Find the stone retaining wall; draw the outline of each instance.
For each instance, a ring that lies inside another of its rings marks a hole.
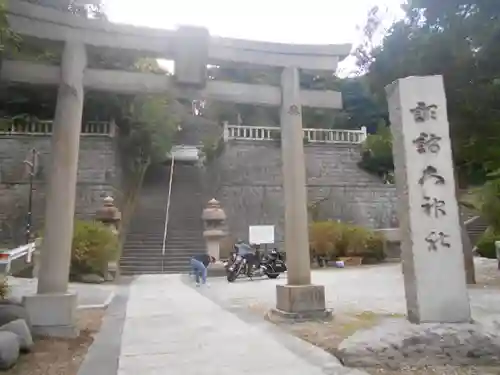
[[[205,199],[216,198],[220,200],[228,216],[231,234],[236,237],[248,238],[248,225],[268,224],[276,226],[277,243],[283,241],[284,227],[284,204],[282,188],[281,149],[277,142],[262,142],[232,141],[225,144],[222,154],[205,168]],[[323,144],[310,144],[305,147],[309,200],[312,202],[326,198],[320,205],[319,215],[321,219],[337,219],[373,228],[384,228],[397,227],[396,214],[396,192],[393,186],[385,185],[377,178],[359,169],[357,163],[360,157],[359,146]]]
[[[43,223],[45,196],[45,185],[47,180],[50,163],[50,136],[41,136],[24,135],[20,136],[0,136],[0,243],[18,243],[24,239],[24,232],[29,193],[29,186],[28,171],[23,161],[30,158],[30,149],[35,148],[39,154],[39,167],[34,180],[33,202],[34,230],[42,229]],[[80,151],[76,206],[76,214],[80,217],[90,217],[102,204],[102,198],[109,194],[116,196],[115,189],[119,186],[120,172],[116,155],[114,139],[107,136],[82,136],[80,143]]]
[[[264,142],[232,141],[226,144],[220,156],[204,167],[204,201],[215,197],[220,200],[228,216],[231,234],[235,237],[248,238],[248,225],[271,224],[276,226],[277,243],[283,241],[284,225],[284,205],[282,188],[281,149],[277,142]],[[321,199],[319,219],[338,219],[373,228],[388,228],[397,226],[395,208],[395,188],[391,186],[382,184],[379,179],[357,168],[359,157],[359,146],[349,146],[326,144],[316,144],[305,146],[309,198],[311,203]],[[29,191],[27,174],[23,161],[29,157],[30,149],[34,146],[40,154],[39,162],[40,166],[35,179],[33,196],[34,230],[41,229],[44,212],[45,184],[48,172],[50,151],[50,136],[0,136],[0,229],[0,242],[20,242],[23,238]],[[99,208],[104,196],[110,194],[119,199],[116,189],[119,188],[120,170],[113,138],[106,136],[81,136],[77,193],[76,212],[79,217],[90,217]]]

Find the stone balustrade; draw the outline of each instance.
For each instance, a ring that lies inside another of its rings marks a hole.
[[[359,144],[363,143],[367,136],[367,132],[366,127],[362,127],[361,130],[327,129],[304,128],[304,137],[308,143],[320,143],[343,144]],[[266,141],[279,140],[281,131],[279,127],[256,126],[234,125],[224,124],[224,137],[225,141],[232,140]]]
[[[42,121],[21,123],[12,123],[8,126],[8,130],[1,131],[0,135],[51,135],[53,128],[53,121],[49,120]],[[82,124],[81,136],[114,136],[115,132],[115,125],[113,122],[95,121],[90,121]]]

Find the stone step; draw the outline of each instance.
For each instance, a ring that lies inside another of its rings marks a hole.
[[[188,230],[181,228],[167,228],[167,239],[198,238],[203,238],[203,228],[193,228]],[[156,230],[152,230],[152,229],[141,231],[137,228],[133,228],[135,229],[127,234],[127,239],[146,238],[159,238],[163,241],[164,232],[164,228]]]
[[[198,249],[190,249],[176,250],[171,252],[166,250],[165,252],[165,256],[162,255],[161,248],[154,252],[145,253],[141,250],[133,251],[125,253],[122,255],[121,259],[161,259],[159,258],[172,259],[190,257],[195,255],[200,254],[207,252],[205,248],[200,248]]]
[[[130,266],[131,267],[135,266],[139,268],[140,267],[145,267],[162,266],[162,260],[152,259],[144,259],[139,261],[134,261],[134,263],[128,262],[125,259],[120,262],[120,267],[126,267]],[[163,260],[163,265],[171,267],[182,268],[188,266],[190,261],[191,257],[186,257],[185,259],[173,260]]]
[[[146,270],[122,270],[121,273],[124,276],[135,276],[153,274],[187,274],[189,271],[189,269],[178,270],[172,269],[164,269],[163,271],[161,270],[154,271]]]
[[[134,248],[128,249],[123,252],[122,258],[127,257],[132,257],[130,256],[138,257],[161,256],[163,248],[159,247],[155,249],[147,248],[141,248],[137,247],[139,248]],[[165,254],[176,255],[195,254],[205,252],[207,248],[199,246],[201,247],[172,248],[170,249],[165,248]]]
[[[174,262],[183,261],[189,259],[193,256],[198,254],[196,251],[191,254],[183,254],[167,255],[163,256],[160,254],[156,256],[142,256],[138,255],[130,256],[124,256],[121,260],[121,264],[133,262],[138,262],[138,263],[143,261],[148,262],[161,262],[162,260],[166,260]]]
[[[160,264],[138,265],[131,266],[129,265],[125,265],[120,267],[121,271],[129,271],[133,272],[138,271],[144,272],[153,271],[161,272],[162,268],[167,270],[176,271],[178,272],[183,270],[188,271],[190,270],[190,266],[188,263],[181,265],[172,266],[165,264],[162,267],[161,262]]]
[[[203,222],[200,220],[182,219],[178,219],[176,218],[169,221],[167,228],[172,229],[176,229],[181,230],[185,228],[189,228],[191,230],[196,229],[203,228]],[[165,225],[165,221],[153,221],[145,219],[143,220],[131,223],[130,227],[130,231],[140,229],[149,229],[150,232],[159,231],[163,232]]]
[[[154,249],[148,248],[136,248],[128,249],[123,252],[122,258],[127,257],[145,257],[161,255],[162,253],[162,249],[163,248],[159,247]],[[200,247],[173,248],[169,249],[165,248],[165,254],[175,255],[179,255],[192,254],[202,253],[206,251],[206,247]]]
[[[165,247],[172,248],[178,247],[195,246],[205,246],[205,241],[201,239],[185,239],[181,240],[167,240],[165,243]],[[156,246],[163,247],[163,242],[160,238],[159,240],[145,239],[136,239],[134,240],[127,241],[124,248],[127,248],[137,246],[143,246],[147,247]]]
[[[165,255],[161,255],[164,237],[166,207],[168,198],[168,183],[160,185],[160,178],[156,180],[156,186],[150,185],[142,191],[140,199],[132,220],[121,260],[121,269],[123,274],[174,273],[189,271],[189,259],[194,255],[205,252],[206,246],[202,235],[204,227],[201,218],[203,208],[200,172],[196,166],[178,165],[174,170],[167,237],[165,245]],[[169,169],[165,169],[163,182],[169,180]]]
[[[167,233],[167,235],[164,240],[171,243],[186,242],[200,241],[204,242],[201,230],[196,232],[186,233],[181,234],[171,233]],[[141,233],[135,232],[127,235],[127,242],[142,241],[154,241],[163,242],[164,238],[163,232],[161,233]]]
[[[143,250],[156,250],[160,251],[164,247],[162,242],[147,243],[149,242],[133,242],[131,243],[127,243],[124,247],[125,250],[132,250],[136,249]],[[165,249],[170,251],[171,250],[179,249],[180,250],[190,249],[205,248],[206,247],[205,243],[201,242],[189,242],[187,243],[165,244]]]

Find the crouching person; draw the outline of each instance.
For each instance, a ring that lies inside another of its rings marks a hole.
[[[207,273],[207,269],[210,264],[216,262],[215,258],[207,254],[200,254],[192,257],[190,261],[191,270],[191,274],[194,274],[196,279],[196,286],[199,287],[200,285],[200,278],[202,284],[206,285]]]

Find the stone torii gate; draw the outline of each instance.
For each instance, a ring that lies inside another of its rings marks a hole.
[[[297,45],[259,42],[209,36],[208,29],[182,26],[175,31],[162,30],[113,24],[105,21],[84,19],[50,9],[22,2],[11,0],[8,7],[8,19],[13,30],[24,38],[59,43],[63,48],[61,66],[52,66],[20,61],[3,61],[0,77],[2,81],[46,85],[55,85],[59,87],[52,139],[52,161],[48,182],[46,206],[45,228],[37,295],[24,298],[24,302],[31,316],[34,327],[46,334],[64,336],[75,334],[74,314],[76,306],[76,296],[67,292],[73,225],[79,144],[85,89],[122,93],[170,93],[180,98],[201,99],[207,98],[224,101],[281,107],[282,150],[286,223],[285,228],[285,245],[288,263],[288,285],[277,288],[277,310],[286,314],[303,314],[325,311],[324,287],[311,285],[307,217],[307,200],[302,123],[302,107],[342,108],[341,94],[337,92],[300,90],[299,69],[314,71],[335,71],[338,61],[350,52],[350,45]],[[115,49],[151,57],[171,59],[175,61],[175,76],[87,68],[87,49]],[[222,65],[225,61],[282,68],[281,87],[224,82],[207,80],[207,64]]]

